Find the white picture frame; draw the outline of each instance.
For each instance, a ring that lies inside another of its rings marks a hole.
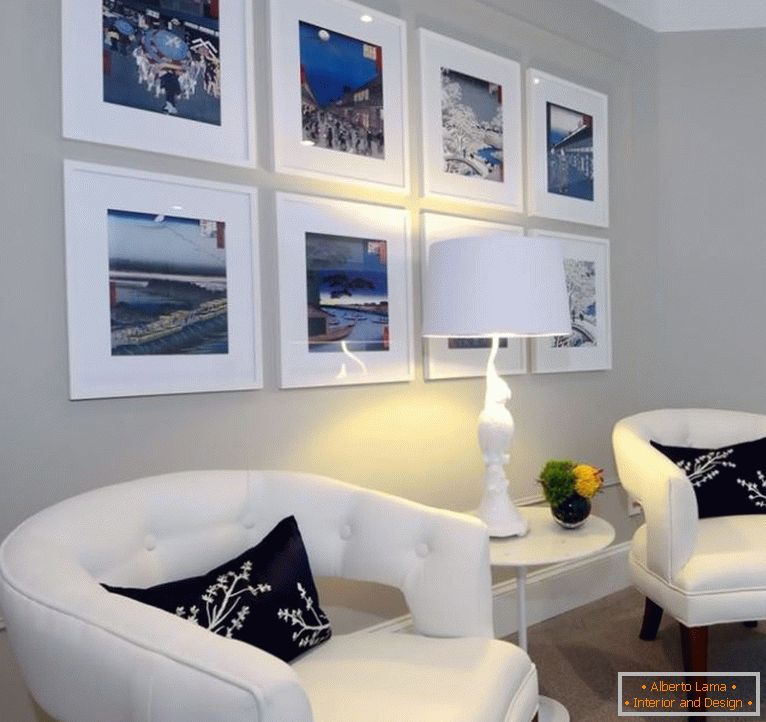
[[[365,184],[377,184],[407,191],[409,184],[409,173],[406,25],[403,20],[344,0],[272,0],[270,4],[272,95],[275,168],[277,172],[330,178]]]
[[[485,377],[491,339],[466,339],[424,338],[424,377],[428,380],[475,377]],[[499,232],[523,235],[523,228],[519,226],[424,211],[420,216],[422,261],[421,266],[424,280],[427,269],[429,249],[432,243],[450,238],[461,237],[466,238]],[[502,375],[517,375],[527,372],[527,349],[525,338],[504,339],[496,359],[496,369]]]
[[[252,389],[262,387],[262,361],[256,191],[251,188],[72,161],[64,161],[67,307],[69,349],[70,399],[81,399]]]
[[[409,217],[404,209],[284,193],[276,193],[278,247],[281,378],[281,388],[328,386],[407,381],[413,378]]]
[[[62,0],[62,133],[67,138],[248,167],[256,166],[256,146],[252,33],[253,23],[252,4],[247,0],[226,0],[217,19],[201,17],[195,22],[185,16],[180,20],[170,11],[148,8],[145,14],[135,9],[135,3],[120,9],[97,0]]]
[[[532,339],[532,372],[537,373],[604,370],[612,369],[609,239],[538,230],[530,230],[531,236],[547,236],[561,239],[570,304],[574,335],[567,340],[557,337]]]
[[[419,29],[420,50],[423,172],[423,195],[468,200],[520,213],[523,211],[522,92],[521,67],[519,63],[424,29]]]
[[[608,131],[608,96],[535,69],[527,69],[528,215],[605,227],[609,226]]]

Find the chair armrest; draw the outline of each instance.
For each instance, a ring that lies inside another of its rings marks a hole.
[[[312,722],[311,708],[297,675],[289,665],[260,649],[215,635],[196,625],[158,609],[103,590],[83,569],[66,558],[43,560],[27,549],[26,560],[36,564],[34,578],[14,580],[0,560],[0,601],[8,626],[8,633],[27,685],[36,701],[55,719],[100,722],[105,719],[162,720],[169,722],[187,722],[192,719],[224,719],[228,722]],[[46,591],[55,586],[55,597]]]
[[[494,637],[491,570],[488,531],[485,523],[466,515],[443,511],[444,528],[433,536],[433,548],[429,547],[429,556],[439,557],[410,570],[402,590],[407,599],[417,631],[432,636],[477,636]]]
[[[435,637],[494,636],[489,548],[489,539],[486,526],[474,517],[418,504],[377,492],[364,490],[357,493],[351,524],[357,532],[348,542],[340,567],[333,570],[334,575],[391,585],[401,589],[418,633]]]
[[[641,503],[645,515],[647,531],[647,562],[649,569],[668,581],[686,564],[694,549],[697,540],[698,514],[696,499],[691,484],[683,471],[626,423],[618,422],[614,429],[612,438],[616,463],[620,480],[627,491]]]

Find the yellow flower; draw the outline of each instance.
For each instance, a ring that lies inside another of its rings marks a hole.
[[[586,464],[579,464],[574,467],[573,471],[575,478],[575,491],[581,496],[590,500],[601,487],[603,483],[602,470]]]

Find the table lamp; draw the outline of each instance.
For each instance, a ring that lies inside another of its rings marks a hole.
[[[429,248],[424,289],[423,336],[431,337],[492,338],[486,370],[485,406],[479,416],[478,437],[485,465],[484,492],[478,510],[479,517],[487,524],[490,535],[497,537],[522,536],[528,532],[528,525],[510,499],[504,465],[508,463],[514,428],[513,418],[505,404],[512,398],[510,388],[496,371],[495,363],[500,337],[568,336],[572,331],[560,240],[543,236],[529,237],[507,233],[495,233],[483,236],[448,239],[434,243]]]

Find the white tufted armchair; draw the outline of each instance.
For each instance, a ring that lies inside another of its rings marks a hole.
[[[0,602],[11,643],[32,696],[46,712],[62,722],[450,722],[529,722],[537,716],[537,672],[525,653],[514,645],[493,639],[488,542],[485,526],[473,519],[314,475],[272,471],[197,471],[153,477],[107,487],[67,500],[34,516],[17,528],[0,547]],[[385,583],[401,589],[413,617],[414,632],[339,634],[289,665],[250,645],[220,637],[173,615],[104,590],[98,582],[141,587],[202,573],[258,542],[279,520],[292,513],[298,521],[315,576],[334,576]]]
[[[684,671],[707,672],[708,625],[721,623],[766,619],[766,555],[762,552],[766,533],[766,515],[759,514],[699,519],[694,491],[685,473],[669,459],[648,443],[653,440],[665,445],[713,449],[766,436],[766,416],[742,412],[707,409],[664,409],[637,414],[619,421],[613,430],[613,447],[621,484],[642,504],[646,522],[634,535],[630,555],[630,567],[634,585],[647,596],[641,639],[654,639],[664,610],[680,622]]]

